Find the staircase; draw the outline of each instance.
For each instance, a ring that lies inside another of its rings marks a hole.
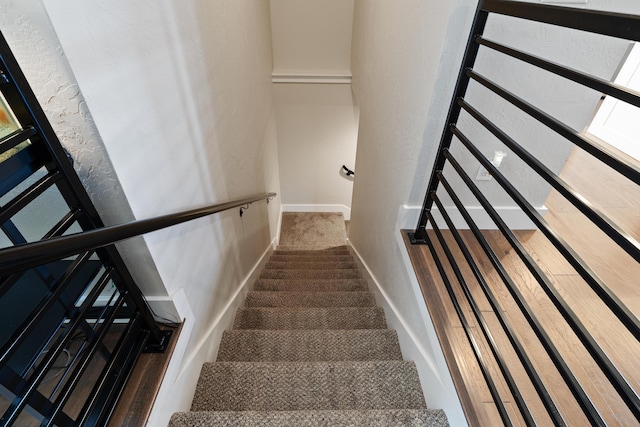
[[[347,247],[340,246],[327,249],[317,249],[306,247],[281,247],[273,253],[255,286],[254,291],[248,293],[245,307],[238,310],[232,330],[224,332],[216,361],[203,365],[190,412],[175,413],[170,422],[169,427],[222,425],[227,426],[290,426],[312,425],[335,426],[448,426],[446,415],[440,410],[429,410],[426,406],[415,365],[402,359],[396,332],[387,328],[383,310],[378,307]]]

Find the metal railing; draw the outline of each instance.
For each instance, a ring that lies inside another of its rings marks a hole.
[[[474,68],[479,54],[485,49],[519,64],[532,67],[640,108],[640,93],[590,74],[510,46],[508,42],[490,40],[484,33],[492,16],[499,15],[632,41],[640,41],[640,17],[636,16],[545,5],[498,0],[481,0],[476,13],[418,225],[410,235],[411,243],[428,245],[441,279],[452,301],[504,425],[513,425],[514,418],[505,405],[497,384],[503,381],[513,397],[521,419],[528,425],[537,425],[537,420],[530,402],[524,397],[503,349],[496,343],[495,332],[478,303],[473,288],[476,282],[496,315],[501,333],[505,335],[544,407],[548,418],[556,425],[568,425],[567,418],[540,372],[495,291],[495,276],[489,277],[472,248],[479,248],[506,289],[587,419],[592,425],[605,425],[606,421],[561,351],[520,289],[513,276],[465,204],[471,194],[573,332],[636,420],[640,421],[640,399],[633,378],[628,378],[612,360],[552,279],[490,202],[486,188],[475,183],[469,170],[469,159],[476,159],[475,167],[483,166],[503,191],[602,301],[633,339],[640,340],[640,322],[637,315],[546,219],[510,180],[483,153],[475,142],[479,136],[460,125],[461,116],[488,135],[520,159],[532,171],[602,232],[633,261],[640,262],[640,243],[628,230],[589,200],[504,129],[482,109],[482,101],[465,98],[471,85],[487,90],[524,114],[527,120],[540,124],[609,167],[612,174],[619,174],[635,185],[640,184],[640,169],[637,164],[615,150],[594,141],[546,111],[508,90]],[[477,323],[502,378],[495,378],[486,362],[488,354],[482,350],[470,328],[471,318]],[[460,231],[445,200],[453,202],[455,212],[461,216],[469,232]],[[461,298],[466,301],[472,315],[461,306]],[[521,81],[524,86],[538,83]],[[535,87],[538,92],[545,91],[545,87]]]
[[[275,193],[267,193],[126,224],[105,227],[73,167],[71,160],[58,139],[4,38],[0,36],[0,244],[5,248],[0,250],[0,425],[97,426],[106,425],[141,352],[163,352],[167,347],[172,331],[161,328],[114,244],[119,241],[238,207],[245,209],[250,203],[275,197]]]
[[[248,205],[261,200],[270,200],[276,197],[276,193],[265,193],[247,197],[239,198],[224,202],[147,219],[133,221],[129,223],[104,227],[75,234],[56,237],[36,242],[16,246],[0,250],[0,276],[8,274],[80,253],[93,250],[116,243],[123,240],[176,225],[231,209]]]

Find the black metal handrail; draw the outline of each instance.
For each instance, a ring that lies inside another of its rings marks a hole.
[[[631,380],[626,378],[555,286],[549,274],[525,248],[462,166],[461,156],[449,149],[455,139],[464,150],[466,158],[474,158],[491,176],[599,298],[633,338],[640,342],[640,321],[637,316],[562,236],[536,210],[519,191],[482,153],[473,142],[476,136],[464,133],[456,124],[462,112],[520,158],[533,172],[550,186],[633,260],[640,262],[640,242],[603,211],[599,209],[483,113],[480,105],[474,105],[464,97],[470,84],[484,87],[564,139],[587,153],[636,185],[640,185],[640,167],[615,151],[593,142],[555,117],[502,87],[473,68],[481,47],[545,71],[564,79],[636,106],[640,106],[640,93],[549,60],[486,38],[483,34],[490,15],[497,14],[628,40],[640,41],[640,16],[502,0],[481,0],[476,12],[426,194],[422,212],[416,230],[408,234],[413,244],[427,244],[443,284],[451,299],[458,317],[465,328],[469,325],[465,311],[459,307],[458,295],[463,294],[493,357],[514,399],[519,412],[526,425],[536,425],[528,402],[522,398],[510,368],[504,362],[504,350],[497,346],[490,328],[478,307],[460,263],[480,287],[498,319],[502,333],[507,336],[519,361],[529,377],[550,419],[557,425],[565,425],[569,422],[560,412],[544,383],[538,376],[519,338],[504,316],[485,275],[472,255],[467,242],[456,228],[438,193],[441,188],[471,231],[475,243],[482,250],[552,362],[586,417],[594,425],[605,425],[601,411],[594,404],[518,288],[501,260],[489,243],[462,202],[451,182],[445,175],[452,174],[464,185],[463,190],[473,195],[543,292],[581,343],[636,419],[640,421],[640,397]],[[506,409],[492,378],[487,378],[486,356],[473,335],[465,331],[467,337],[504,425],[513,425],[514,417]],[[451,237],[463,259],[456,258],[441,229],[449,228]],[[431,211],[436,208],[447,225],[441,226]],[[459,286],[459,291],[452,290],[454,280]],[[446,164],[452,168],[445,173]]]
[[[355,172],[347,167],[346,165],[342,165],[342,170],[344,170],[345,174],[347,177],[351,176],[355,177]]]
[[[234,199],[224,202],[147,219],[138,220],[123,224],[103,227],[66,236],[62,236],[40,241],[16,246],[0,250],[0,277],[22,270],[83,252],[92,250],[113,244],[120,241],[210,215],[263,200],[270,200],[278,194],[272,192],[246,197]]]

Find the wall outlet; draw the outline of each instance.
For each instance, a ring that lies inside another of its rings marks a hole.
[[[481,180],[488,181],[492,179],[491,175],[487,170],[487,169],[482,166],[481,165],[476,176],[476,180]]]

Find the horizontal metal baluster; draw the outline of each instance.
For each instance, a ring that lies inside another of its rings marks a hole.
[[[0,154],[1,154],[21,143],[36,135],[36,130],[33,126],[28,126],[27,128],[13,132],[6,136],[0,139]]]
[[[459,319],[463,325],[463,329],[468,340],[471,345],[478,364],[501,418],[505,425],[509,426],[513,425],[492,377],[489,371],[478,342],[474,336],[470,331],[470,326],[464,313],[458,301],[450,281],[449,281],[435,249],[430,239],[427,234],[426,240],[442,279]],[[460,285],[464,286],[465,281],[447,244],[430,211],[426,211],[427,219],[431,224],[443,251]]]
[[[106,270],[85,299],[80,309],[79,317],[85,317],[85,313],[93,307],[93,305],[97,299],[102,293],[112,278],[112,270]],[[96,335],[92,333],[91,334],[87,334],[87,336],[74,356],[68,364],[68,368],[62,375],[56,386],[49,395],[50,400],[57,394],[60,387],[67,377],[69,373],[69,369],[73,367],[82,354],[83,349],[86,342],[94,337]],[[109,308],[116,294],[115,291],[108,302],[106,303],[105,308]],[[61,392],[63,394],[67,387],[71,387],[70,383],[74,382],[69,380],[65,385]],[[99,321],[104,315],[104,310],[98,317],[95,324],[97,325]]]
[[[473,70],[467,69],[467,75],[484,86],[526,113],[597,159],[610,167],[636,184],[640,184],[640,166],[628,163],[626,159],[616,151],[605,146],[595,145],[575,130],[505,89]]]
[[[35,392],[53,364],[70,340],[74,331],[85,321],[84,315],[90,306],[86,306],[82,315],[76,315],[69,325],[69,332],[61,339],[59,339],[55,346],[47,354],[43,359],[38,367],[28,382],[26,391],[20,396],[20,400],[9,408],[2,419],[8,425],[12,425],[15,421],[21,412],[28,403],[30,396]],[[119,303],[114,306],[111,320],[117,315],[117,309],[124,303],[124,297],[122,296],[118,299]],[[106,326],[106,323],[101,326]]]
[[[640,92],[608,81],[598,77],[584,73],[525,52],[479,36],[475,41],[477,43],[540,68],[594,90],[614,97],[635,106],[640,107]]]
[[[85,349],[83,346],[83,352],[81,361],[75,368],[68,381],[61,390],[53,405],[53,409],[47,416],[43,423],[47,426],[54,426],[57,420],[56,419],[73,394],[75,388],[90,365],[92,359],[100,348],[105,337],[113,321],[118,313],[118,309],[123,306],[126,299],[126,295],[121,295],[113,306],[109,303],[101,315],[99,321],[108,310],[110,315],[108,319],[101,323],[97,322],[98,331],[94,336],[89,339],[90,343]]]
[[[4,223],[26,206],[51,187],[59,180],[62,178],[59,172],[55,171],[49,173],[40,179],[0,209],[0,224]]]
[[[22,342],[48,312],[51,307],[58,302],[58,298],[67,290],[67,284],[92,256],[93,252],[87,252],[76,259],[65,273],[64,276],[59,279],[58,284],[54,289],[47,294],[33,312],[34,314],[29,317],[28,320],[18,327],[13,335],[9,338],[7,343],[0,351],[0,363],[6,363],[19,347]]]
[[[566,364],[555,364],[556,360],[561,360],[559,353],[546,333],[541,333],[537,330],[542,327],[533,312],[519,292],[512,292],[517,288],[510,276],[502,278],[509,275],[503,265],[468,212],[443,174],[439,172],[438,176],[443,186],[449,195],[485,253],[494,267],[497,271],[523,313],[524,317],[529,321],[529,325],[539,338],[544,348],[550,347],[554,351],[549,356],[559,370],[567,368]],[[567,425],[561,415],[521,342],[509,319],[505,314],[492,289],[483,278],[479,283],[505,333],[530,379],[549,415],[556,425]],[[579,386],[575,395],[589,400],[570,370],[562,375],[569,383]],[[459,166],[448,150],[444,154],[454,167]],[[497,227],[506,226],[498,216]],[[498,214],[489,206],[492,211],[487,213],[493,218]],[[468,263],[473,266],[474,274],[477,266],[467,259]]]
[[[563,239],[559,237],[541,216],[522,196],[518,191],[482,154],[464,134],[454,126],[453,131],[458,138],[487,170],[553,244],[576,269],[580,273],[577,267],[583,268],[585,275],[583,279],[601,283],[601,287],[591,286],[598,295],[606,291],[611,292],[599,278],[570,247]],[[636,418],[640,419],[640,400],[634,390],[599,345],[588,332],[580,320],[553,287],[549,288],[543,288],[563,317],[569,324],[585,347],[616,389]],[[625,322],[633,319],[628,319],[625,315],[629,310],[621,301],[619,305],[609,303],[605,300],[612,312],[621,320],[634,336],[638,339],[638,330],[635,324],[630,325]],[[588,274],[587,269],[592,273]],[[618,299],[612,294],[613,298]]]
[[[520,2],[509,0],[480,0],[479,6],[481,10],[554,25],[630,40],[640,41],[640,17],[634,15],[558,6]]]
[[[114,370],[118,367],[117,362],[119,362],[124,352],[130,352],[135,349],[140,352],[144,346],[146,339],[135,340],[138,342],[131,343],[130,341],[136,337],[136,333],[140,333],[142,330],[140,325],[141,321],[141,315],[138,311],[134,315],[120,339],[109,360],[88,397],[83,408],[76,419],[79,425],[84,425],[101,398],[101,393],[107,388],[116,386],[116,384],[109,384],[109,377],[114,374]],[[100,412],[111,405],[101,405]],[[148,338],[148,331],[145,333]],[[120,380],[126,380],[125,377]],[[112,394],[113,390],[108,394]]]
[[[517,286],[503,266],[500,260],[475,224],[470,222],[471,229],[479,243],[529,324],[565,382],[591,422],[600,425],[604,423],[597,410],[573,373],[561,354],[529,305]],[[526,251],[517,238],[466,173],[450,152],[444,153],[450,163],[477,199],[522,260],[529,269],[537,281],[550,282],[546,275]]]
[[[524,199],[518,191],[479,151],[465,136],[464,140],[459,138],[482,164],[488,164],[487,168],[493,176],[493,170],[501,179],[497,181],[545,235],[579,274],[599,296],[636,338],[640,341],[640,321],[637,317],[618,297],[606,284],[570,246],[570,245],[551,228],[540,214]],[[490,126],[489,131],[495,130],[499,139],[511,148],[517,148],[509,137],[505,135],[486,120],[482,120],[482,115],[473,115],[476,119],[481,118],[481,124]],[[460,130],[454,126],[456,137],[461,134]],[[463,109],[471,106],[462,101]]]
[[[580,195],[577,191],[561,178],[550,170],[540,161],[526,150],[512,138],[471,105],[463,100],[458,100],[459,105],[517,155],[542,178],[546,181],[607,235],[620,247],[638,262],[640,262],[640,243],[632,236],[621,228],[604,213],[595,207]]]
[[[461,281],[460,285],[476,319],[503,376],[514,398],[526,425],[533,426],[536,424],[532,414],[517,386],[513,376],[510,371],[507,363],[499,350],[498,346],[482,313],[468,287],[465,281]],[[474,276],[485,293],[488,286],[483,276],[447,212],[437,194],[433,194],[433,199],[466,261]],[[500,306],[496,305],[494,309],[496,316],[501,317],[502,310]],[[439,172],[437,175],[442,185],[446,186],[443,175]],[[453,197],[458,197],[453,194]],[[459,270],[457,266],[455,268]]]

